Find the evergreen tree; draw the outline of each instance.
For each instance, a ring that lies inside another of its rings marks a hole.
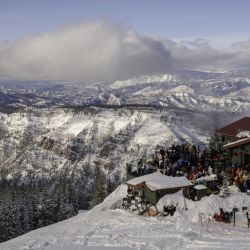
[[[101,171],[99,166],[95,166],[94,179],[94,186],[93,188],[92,199],[90,203],[90,208],[92,208],[103,201],[106,196],[106,180],[102,172]]]
[[[65,177],[61,179],[60,182],[58,189],[58,206],[57,217],[57,221],[61,221],[62,220],[67,219],[75,215],[76,215],[76,210],[74,207],[74,203],[75,205],[77,201],[73,197],[71,181],[69,178],[68,178]]]
[[[36,222],[36,226],[37,228],[45,226],[47,226],[56,222],[57,221],[56,219],[55,212],[57,208],[57,204],[55,199],[53,199],[54,193],[49,192],[45,182],[39,180],[39,184],[37,192],[37,200],[36,213],[36,217],[37,221]]]
[[[109,178],[107,182],[107,194],[108,194],[112,193],[115,189],[116,187],[114,182]]]

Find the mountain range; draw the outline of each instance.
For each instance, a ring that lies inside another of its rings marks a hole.
[[[149,76],[144,76],[120,81],[95,83],[91,82],[51,82],[47,81],[39,82],[17,82],[9,80],[4,80],[0,81],[0,105],[10,107],[54,107],[85,105],[143,105],[159,107],[178,108],[185,108],[193,110],[206,111],[224,111],[243,112],[249,110],[250,94],[250,79],[241,73],[235,73],[231,72],[221,73],[181,71],[175,73]]]
[[[21,183],[28,183],[40,178],[53,179],[65,173],[73,179],[81,181],[81,185],[87,190],[91,190],[93,182],[94,167],[100,165],[107,178],[117,185],[126,177],[126,163],[134,163],[150,154],[159,148],[169,146],[174,143],[191,142],[204,148],[209,143],[209,139],[215,128],[220,127],[249,113],[250,107],[250,79],[239,73],[218,73],[182,71],[169,74],[140,77],[121,81],[97,83],[83,82],[72,83],[66,82],[17,82],[6,79],[1,81],[0,98],[0,165],[1,178],[13,179]]]

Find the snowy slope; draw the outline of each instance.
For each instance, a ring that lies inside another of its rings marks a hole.
[[[187,210],[183,209],[183,205],[180,200],[184,198],[179,193],[172,195],[168,195],[162,198],[158,205],[160,207],[172,200],[179,202],[178,211],[173,217],[141,217],[126,211],[118,209],[111,209],[112,204],[119,200],[126,195],[126,185],[120,187],[109,197],[101,204],[89,211],[81,213],[75,217],[41,229],[36,230],[7,242],[0,244],[1,250],[58,250],[101,249],[143,249],[147,250],[174,249],[249,249],[250,245],[250,232],[247,227],[246,223],[246,219],[242,212],[237,212],[236,223],[236,228],[231,224],[212,222],[208,223],[205,215],[203,229],[199,223],[199,213],[208,211],[212,213],[222,206],[226,209],[232,209],[236,202],[238,207],[245,206],[250,206],[250,201],[246,194],[236,193],[227,198],[219,198],[215,196],[205,197],[200,202],[186,201]]]
[[[206,72],[180,71],[158,75],[141,76],[136,78],[113,82],[91,83],[63,83],[44,82],[40,83],[32,82],[24,83],[22,82],[14,84],[10,82],[0,81],[0,105],[15,108],[28,106],[43,107],[53,107],[79,105],[128,105],[135,104],[161,106],[173,108],[187,108],[192,110],[215,111],[218,109],[227,112],[232,111],[237,112],[248,111],[250,108],[249,91],[250,85],[250,79],[242,74],[229,72],[220,73]]]
[[[239,118],[231,113],[217,112],[213,113],[205,112],[191,112],[187,110],[168,110],[147,109],[133,110],[124,108],[118,110],[114,109],[92,108],[85,107],[81,112],[73,109],[31,109],[10,114],[1,114],[0,121],[0,160],[0,168],[5,170],[8,178],[17,178],[21,180],[23,177],[38,178],[45,174],[49,179],[63,171],[76,176],[73,178],[82,178],[81,173],[88,169],[93,169],[96,163],[100,164],[108,177],[121,179],[125,176],[126,163],[135,161],[155,151],[156,147],[166,147],[177,142],[208,143],[207,139],[216,127],[220,127],[227,122]],[[92,180],[90,175],[87,182]]]
[[[77,187],[84,191],[82,197],[86,201],[93,185],[94,167],[99,164],[107,179],[119,184],[125,177],[126,162],[132,163],[154,152],[156,148],[165,147],[177,142],[206,143],[215,128],[220,127],[247,114],[250,109],[250,101],[249,97],[250,79],[236,73],[184,72],[160,75],[146,76],[110,83],[83,84],[77,83],[7,83],[0,82],[0,115],[0,172],[8,179],[28,183],[43,178],[54,180],[65,174],[79,184]],[[24,240],[26,235],[13,241],[13,249],[17,249],[16,242],[20,241],[20,248],[25,249],[63,249],[60,244],[64,244],[65,249],[87,249],[93,245],[102,249],[111,246],[120,249],[136,248],[149,249],[197,248],[206,243],[211,250],[217,243],[221,247],[225,244],[225,249],[235,248],[231,244],[226,231],[220,244],[216,234],[206,234],[207,239],[200,235],[197,225],[197,212],[187,215],[191,223],[190,229],[186,224],[182,227],[176,223],[177,217],[166,221],[140,218],[120,210],[109,211],[110,203],[104,203],[93,210],[82,214],[70,220],[51,227],[33,232]],[[239,229],[239,237],[243,242],[244,247],[248,246],[248,242],[243,239],[243,230]],[[123,191],[114,194],[111,203],[122,197]],[[8,242],[0,245],[0,249],[12,249]],[[163,243],[156,242],[160,235]],[[182,198],[173,197],[181,203]],[[19,110],[15,107],[30,107]],[[194,203],[189,206],[195,211]],[[204,207],[210,205],[209,200]],[[196,244],[192,246],[192,238]],[[83,106],[72,108],[72,106]]]

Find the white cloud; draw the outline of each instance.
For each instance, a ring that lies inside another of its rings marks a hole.
[[[242,42],[235,44],[228,48],[214,48],[207,40],[201,39],[197,39],[193,41],[182,41],[176,42],[171,40],[155,38],[142,35],[132,29],[125,28],[119,25],[104,21],[96,21],[63,28],[47,33],[40,35],[31,35],[25,36],[12,42],[0,42],[0,75],[16,79],[39,80],[45,79],[56,80],[93,80],[97,81],[122,79],[133,77],[138,75],[162,73],[175,69],[208,70],[243,70],[248,71],[250,67],[250,41]]]
[[[148,73],[152,73],[163,72],[169,70],[171,65],[171,57],[170,52],[166,50],[162,43],[151,38],[143,36],[133,30],[124,28],[118,25],[100,21],[87,23],[71,27],[67,27],[53,32],[35,36],[35,35],[26,36],[7,44],[0,44],[0,74],[14,78],[25,79],[43,79],[66,80],[105,80],[125,78]]]
[[[250,63],[250,41],[241,42],[233,44],[228,47],[215,47],[209,40],[201,39],[196,39],[192,41],[183,41],[175,42],[165,39],[161,39],[167,49],[171,51],[171,54],[175,61],[175,68],[183,68],[193,70],[211,70],[218,71],[229,70],[233,71],[235,70],[244,71],[249,73]]]

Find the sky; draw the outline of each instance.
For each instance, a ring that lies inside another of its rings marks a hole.
[[[249,0],[131,0],[0,0],[0,75],[20,79],[89,80],[105,80],[122,79],[143,74],[153,74],[165,72],[174,69],[209,70],[248,70],[250,64],[249,60],[250,48],[250,18],[249,14],[250,4]]]
[[[167,37],[171,39],[204,38],[213,38],[226,41],[229,39],[233,41],[243,38],[250,38],[249,33],[250,18],[249,13],[250,5],[250,1],[246,0],[211,0],[207,1],[199,0],[0,0],[0,36],[1,40],[14,39],[22,35],[30,33],[40,33],[49,31],[59,26],[67,25],[87,21],[92,21],[101,18],[106,18],[121,23],[126,26],[132,27],[144,34]]]

